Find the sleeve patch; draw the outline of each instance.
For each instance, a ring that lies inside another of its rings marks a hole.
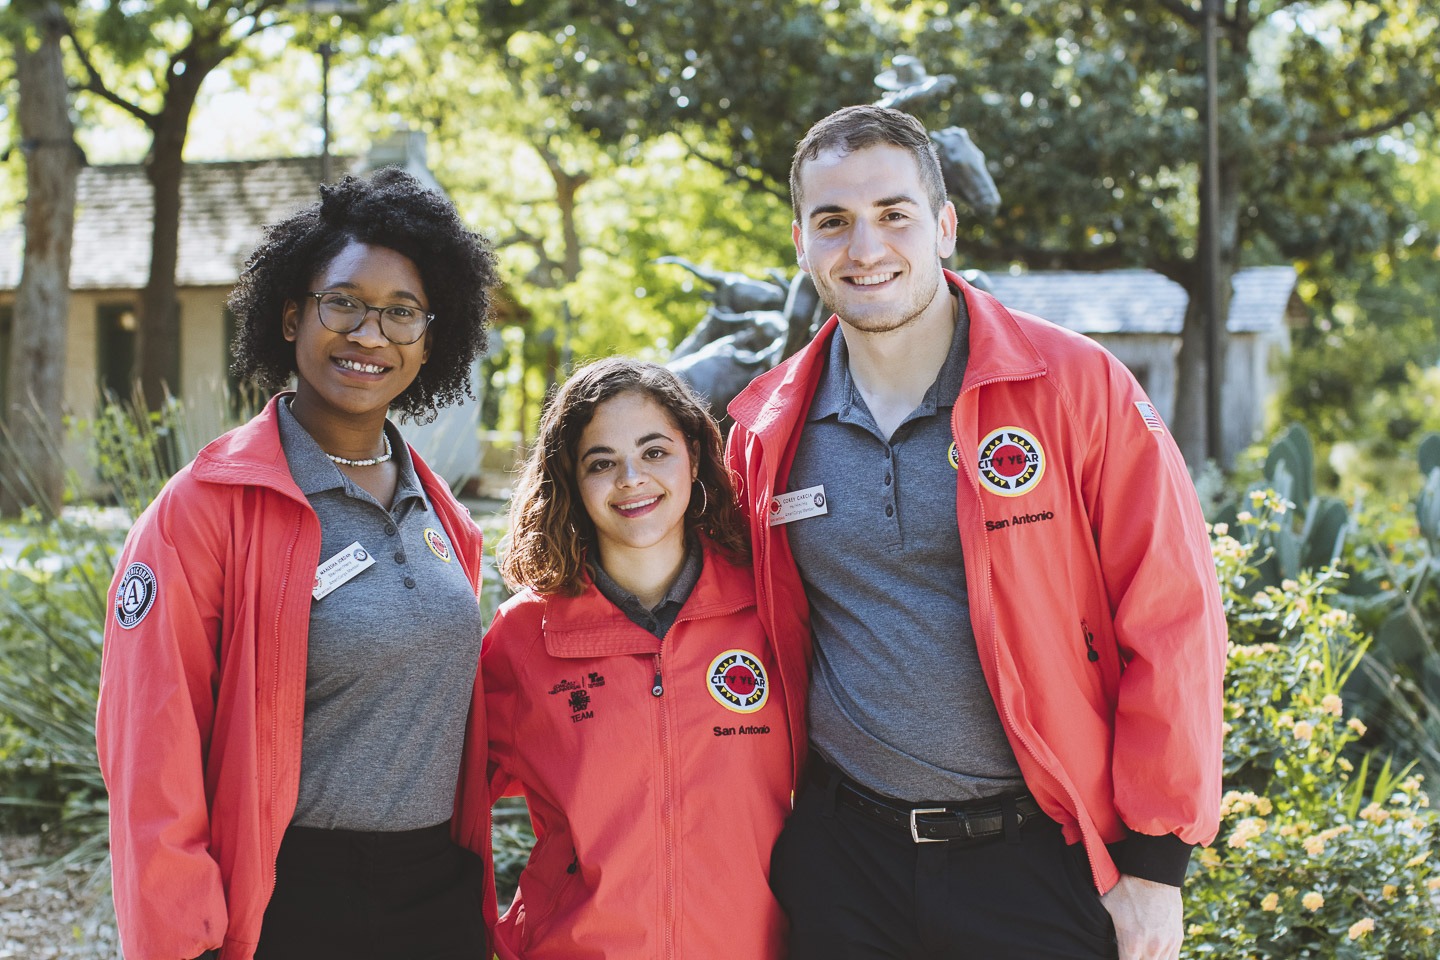
[[[138,625],[152,609],[158,593],[158,582],[152,570],[145,563],[133,562],[127,567],[116,591],[114,610],[116,622],[124,629],[131,629]]]
[[[1159,433],[1165,433],[1165,427],[1157,411],[1151,403],[1143,401],[1136,401],[1135,406],[1141,418],[1149,430]]]

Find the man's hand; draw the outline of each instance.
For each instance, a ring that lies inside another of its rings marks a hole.
[[[1180,947],[1183,939],[1183,914],[1180,888],[1123,874],[1118,884],[1102,897],[1102,903],[1111,914],[1117,937],[1119,960],[1178,960]]]

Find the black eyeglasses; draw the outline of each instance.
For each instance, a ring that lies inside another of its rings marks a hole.
[[[348,294],[336,292],[309,292],[306,296],[315,298],[320,322],[328,329],[339,334],[350,334],[361,326],[371,311],[379,313],[381,334],[396,345],[407,345],[417,342],[423,335],[435,315],[411,306],[397,305],[382,307],[372,306]]]

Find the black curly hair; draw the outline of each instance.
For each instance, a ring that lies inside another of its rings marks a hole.
[[[283,336],[282,321],[286,300],[301,301],[313,278],[352,241],[388,248],[409,257],[419,271],[432,314],[430,358],[412,384],[391,405],[401,416],[418,420],[433,419],[436,408],[456,403],[469,394],[471,363],[485,348],[492,289],[498,284],[496,261],[487,239],[467,229],[450,201],[398,167],[385,167],[366,179],[348,176],[333,184],[320,186],[320,201],[265,229],[264,239],[252,254],[227,303],[236,320],[232,368],[236,375],[270,393],[284,387],[296,369],[295,345]]]

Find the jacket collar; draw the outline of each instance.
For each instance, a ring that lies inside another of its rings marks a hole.
[[[280,439],[278,404],[290,393],[282,393],[272,397],[260,414],[205,446],[195,458],[192,473],[196,479],[211,483],[268,487],[302,502],[306,501],[290,470]]]
[[[727,408],[733,420],[765,441],[791,436],[806,414],[823,370],[830,340],[840,321],[833,314],[810,343],[794,356],[754,380]],[[957,274],[947,269],[943,272],[949,285],[964,295],[969,321],[969,354],[962,392],[997,380],[1019,380],[1045,375],[1047,365],[1012,313],[992,296],[973,287]]]
[[[584,592],[574,597],[557,595],[547,596],[543,624],[546,650],[551,656],[573,658],[660,653],[663,642],[632,622],[588,580]],[[683,608],[677,622],[725,615],[755,606],[755,586],[750,566],[733,564],[721,554],[707,538],[702,537],[704,556],[700,577]]]

